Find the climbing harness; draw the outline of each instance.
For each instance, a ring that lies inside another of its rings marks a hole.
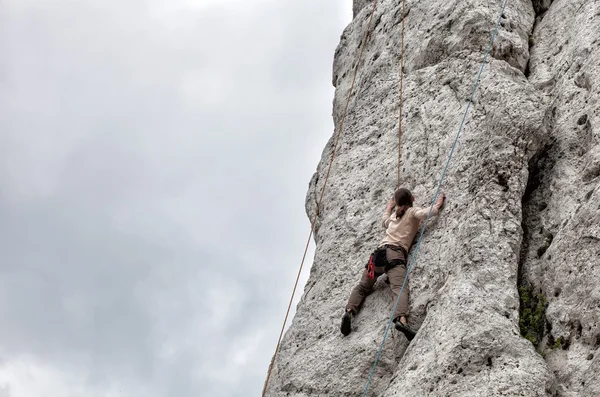
[[[389,271],[389,270],[398,265],[406,265],[406,259],[408,255],[407,251],[401,246],[387,245],[387,244],[383,246],[378,248],[370,255],[368,263],[365,265],[368,274],[368,278],[372,279],[376,278],[379,274],[375,271],[377,267],[378,268],[383,268],[385,272]],[[387,248],[402,254],[404,259],[395,259],[391,261],[387,261]]]
[[[281,330],[274,354],[270,363],[262,394],[262,397],[265,397],[268,385],[271,375],[275,359],[278,353],[285,327],[301,274],[312,236],[314,232],[317,219],[326,188],[332,165],[336,155],[337,146],[343,130],[355,84],[362,57],[370,32],[373,19],[377,6],[378,0],[374,0],[372,9],[365,34],[363,38],[357,62],[355,68],[351,86],[347,98],[343,114],[337,134],[336,134],[328,167],[324,182],[317,205],[312,223],[310,232],[296,279],[292,293]]]
[[[438,196],[450,162],[456,147],[459,138],[463,128],[483,71],[488,57],[490,53],[499,28],[500,23],[506,7],[508,0],[504,0],[503,5],[492,35],[491,40],[476,78],[466,109],[456,135],[440,179],[426,219],[420,233],[415,247],[415,251],[411,257],[401,289],[399,293],[390,317],[375,359],[362,395],[362,397],[366,397],[367,392],[373,377],[376,366],[380,357],[391,326],[393,322],[393,316],[399,303],[402,292],[405,287],[410,272],[414,263],[417,259],[420,245],[434,206]]]

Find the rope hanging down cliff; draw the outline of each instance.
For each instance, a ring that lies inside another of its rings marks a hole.
[[[362,395],[362,397],[366,397],[377,364],[380,357],[391,326],[393,322],[393,316],[399,303],[402,292],[405,287],[410,272],[414,263],[417,259],[420,245],[435,203],[437,199],[450,162],[456,147],[459,138],[463,128],[483,71],[488,57],[490,53],[502,19],[508,0],[504,0],[501,11],[494,29],[490,42],[476,78],[469,100],[460,125],[457,132],[446,163],[441,176],[426,219],[422,228],[413,253],[410,259],[402,286],[386,328],[374,362]]]
[[[374,0],[371,13],[361,46],[357,62],[355,68],[351,86],[349,91],[338,131],[335,137],[332,152],[324,182],[317,205],[312,223],[310,232],[296,279],[279,337],[274,354],[269,367],[262,394],[262,397],[265,396],[272,371],[274,362],[278,352],[285,327],[293,301],[299,280],[314,230],[321,205],[334,159],[335,159],[338,143],[343,131],[344,125],[348,112],[349,104],[353,93],[357,75],[361,64],[362,57],[371,28],[372,22],[377,6],[378,1]]]
[[[399,64],[399,100],[398,123],[398,142],[397,183],[397,187],[400,187],[401,181],[401,154],[402,122],[403,100],[403,88],[404,54],[405,47],[404,43],[405,31],[405,0],[402,0],[402,23],[401,46],[401,58]]]

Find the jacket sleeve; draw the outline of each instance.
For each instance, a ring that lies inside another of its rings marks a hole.
[[[426,219],[429,212],[429,208],[416,208],[414,212],[414,216],[421,221],[423,221]],[[431,211],[431,215],[432,217],[437,215],[439,211],[438,210],[435,206],[434,207]]]
[[[385,211],[382,217],[382,225],[384,229],[387,229],[388,226],[390,221],[391,212]]]

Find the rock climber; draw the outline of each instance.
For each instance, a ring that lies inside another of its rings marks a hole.
[[[382,221],[386,234],[376,250],[372,253],[363,273],[359,284],[355,286],[349,298],[341,324],[341,332],[346,337],[351,331],[351,322],[359,307],[367,296],[371,293],[378,277],[386,273],[393,295],[395,303],[401,289],[406,273],[408,254],[421,222],[427,218],[429,208],[413,208],[414,198],[409,189],[399,188],[388,202]],[[413,339],[416,334],[407,324],[409,293],[407,284],[403,291],[393,317],[395,328],[406,336],[409,341]],[[442,207],[446,196],[441,192],[431,212],[432,217],[437,215]]]

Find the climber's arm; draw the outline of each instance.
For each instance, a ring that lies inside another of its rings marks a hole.
[[[391,198],[388,202],[386,209],[383,215],[382,216],[382,225],[384,229],[387,229],[388,225],[389,225],[390,217],[392,213],[395,206],[395,202],[394,198]]]
[[[438,214],[442,207],[444,203],[445,199],[445,194],[441,192],[431,212],[431,216],[435,216]],[[417,209],[415,212],[415,217],[418,219],[422,221],[426,219],[429,212],[429,208],[420,208],[422,209]]]

